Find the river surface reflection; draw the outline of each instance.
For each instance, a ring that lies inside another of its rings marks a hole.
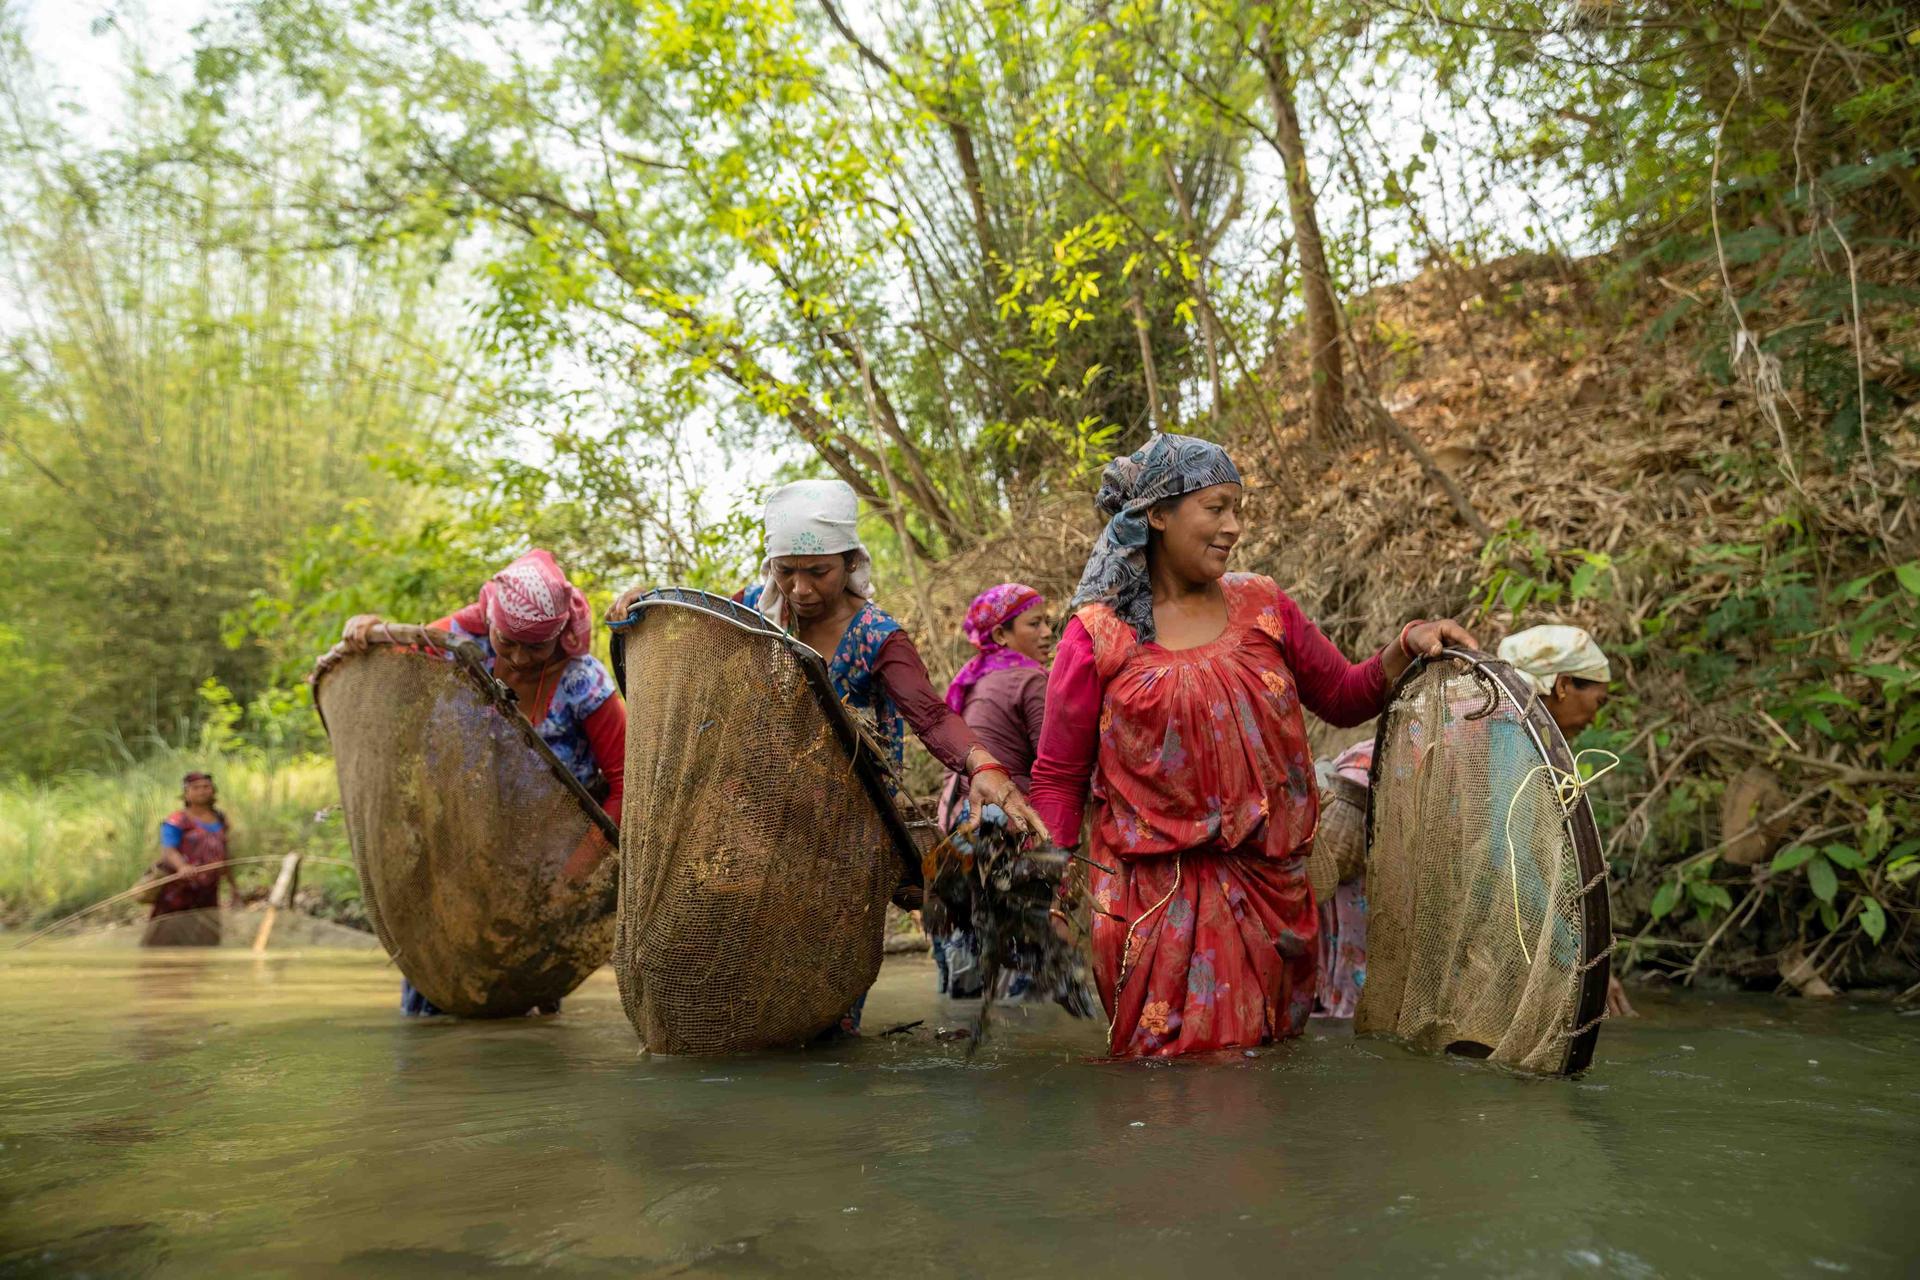
[[[1048,1009],[1010,1010],[975,1057],[931,1034],[967,1015],[933,996],[931,966],[919,958],[890,961],[867,1005],[865,1039],[807,1052],[718,1060],[643,1059],[604,969],[553,1018],[490,1023],[408,1022],[396,1012],[398,977],[376,953],[162,954],[44,949],[0,959],[0,1275],[375,1275],[1036,1274],[1097,1269],[1153,1274],[1910,1274],[1920,1262],[1920,1016],[1879,1006],[1636,993],[1644,1017],[1604,1029],[1594,1070],[1578,1082],[1534,1080],[1351,1036],[1345,1023],[1316,1024],[1302,1042],[1253,1055],[1160,1065],[1099,1063],[1100,1029]],[[872,1034],[917,1018],[927,1024],[894,1037]]]

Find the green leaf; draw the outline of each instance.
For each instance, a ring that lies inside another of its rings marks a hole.
[[[1792,846],[1782,851],[1774,857],[1770,866],[1771,872],[1778,873],[1797,868],[1809,861],[1817,851],[1812,846]]]
[[[1885,933],[1886,921],[1884,909],[1877,899],[1865,896],[1861,900],[1860,927],[1877,944],[1881,941]]]
[[[1816,856],[1807,865],[1807,876],[1809,885],[1816,897],[1825,903],[1831,903],[1836,895],[1838,887],[1837,875],[1832,866],[1824,857]]]
[[[1896,766],[1903,762],[1920,744],[1920,730],[1916,730],[1897,736],[1882,752],[1882,759],[1888,766]]]
[[[1680,884],[1675,881],[1669,881],[1662,884],[1656,892],[1650,908],[1652,917],[1656,921],[1662,919],[1671,912],[1680,893]]]
[[[1901,586],[1911,595],[1920,597],[1920,561],[1910,561],[1895,568],[1895,575]]]
[[[1570,583],[1570,594],[1574,600],[1585,600],[1595,593],[1594,585],[1600,571],[1598,564],[1589,562],[1581,566],[1574,574]]]
[[[1852,869],[1858,869],[1866,865],[1867,859],[1853,847],[1839,844],[1824,845],[1821,851],[1827,860],[1841,867]]]

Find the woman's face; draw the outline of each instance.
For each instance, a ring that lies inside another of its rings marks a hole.
[[[534,677],[551,663],[559,645],[559,636],[539,644],[528,644],[511,639],[496,628],[489,626],[489,640],[494,652],[497,666],[502,666],[515,676]]]
[[[1201,489],[1149,510],[1149,526],[1160,535],[1154,550],[1166,569],[1183,581],[1200,582],[1218,579],[1226,572],[1229,558],[1242,533],[1239,511],[1243,487],[1233,482]]]
[[[187,804],[195,806],[211,806],[215,799],[216,791],[214,782],[207,778],[199,778],[185,784],[183,791],[183,798]]]
[[[772,567],[775,584],[786,603],[792,617],[799,621],[810,621],[827,615],[847,592],[850,579],[847,555],[843,554],[774,557]]]
[[[1043,665],[1050,661],[1053,636],[1052,625],[1043,608],[1037,603],[1006,623],[995,629],[992,636],[993,640]]]
[[[1608,686],[1604,681],[1584,680],[1562,673],[1555,679],[1553,690],[1544,701],[1550,714],[1566,739],[1571,740],[1592,724],[1608,697]]]

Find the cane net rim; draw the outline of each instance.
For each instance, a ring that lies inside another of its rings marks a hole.
[[[474,641],[441,629],[415,625],[383,624],[392,641],[388,644],[376,644],[357,654],[338,644],[317,660],[310,676],[315,711],[327,733],[332,736],[321,701],[321,685],[331,673],[350,660],[369,657],[380,650],[416,658],[427,658],[442,662],[451,657],[453,667],[462,673],[488,703],[500,712],[507,726],[542,762],[574,800],[584,814],[612,842],[618,843],[619,829],[579,779],[563,764],[529,719],[520,713],[517,695],[487,669],[485,654]]]
[[[919,885],[923,880],[921,844],[891,790],[891,768],[880,749],[852,718],[833,687],[826,661],[816,650],[761,613],[732,598],[695,588],[665,587],[649,590],[633,602],[625,619],[610,623],[610,662],[623,697],[627,696],[625,649],[627,636],[650,609],[686,609],[722,621],[740,630],[779,643],[800,666],[820,708],[841,743],[882,821],[901,864],[904,884]]]

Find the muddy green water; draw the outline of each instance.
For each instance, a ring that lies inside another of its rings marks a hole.
[[[409,1022],[397,1015],[394,971],[369,955],[28,951],[0,958],[0,1275],[374,1275],[1037,1274],[1098,1269],[1152,1274],[1875,1275],[1912,1273],[1920,1255],[1920,1017],[1880,1007],[1643,994],[1641,1020],[1607,1027],[1594,1071],[1578,1082],[1523,1080],[1473,1062],[1427,1058],[1326,1023],[1295,1044],[1254,1056],[1161,1065],[1097,1063],[1098,1030],[1048,1010],[1007,1017],[975,1059],[922,1031],[808,1052],[708,1061],[639,1058],[609,974],[598,973],[558,1017],[501,1023]],[[870,1032],[916,1018],[959,1020],[931,994],[931,967],[917,958],[890,962],[867,1007]]]

